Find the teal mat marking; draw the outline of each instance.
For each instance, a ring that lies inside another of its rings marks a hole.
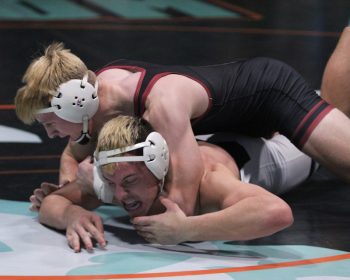
[[[12,214],[27,216],[31,216],[33,217],[37,216],[37,213],[29,210],[30,204],[29,202],[14,201],[4,200],[0,199],[0,211],[1,213]]]
[[[0,241],[0,253],[13,251],[11,248],[4,243]]]
[[[195,0],[145,0],[141,1],[129,0],[90,0],[93,4],[109,12],[126,19],[168,19],[172,18],[163,10],[168,9],[172,9],[183,13],[194,18],[238,18],[241,16],[234,12],[216,5]],[[0,20],[56,20],[79,19],[97,19],[101,16],[87,7],[75,3],[67,0],[25,0],[26,6],[23,2],[15,0],[0,0]]]
[[[91,19],[99,17],[96,13],[72,2],[67,0],[29,0],[25,1],[30,5],[22,5],[20,1],[14,0],[0,0],[0,19],[5,20],[51,20],[74,19]]]
[[[125,253],[118,253],[108,254],[91,258],[90,261],[98,264],[96,265],[86,266],[74,269],[69,272],[68,275],[87,275],[102,274],[114,274],[118,271],[118,274],[133,273],[137,273],[169,265],[174,264],[190,259],[190,256],[188,256],[177,254],[153,253],[141,252],[136,252],[132,253],[129,252]]]

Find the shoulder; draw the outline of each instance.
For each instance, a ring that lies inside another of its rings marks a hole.
[[[113,67],[109,68],[105,68],[98,72],[97,73],[98,80],[99,82],[103,82],[103,80],[116,79],[122,79],[126,77],[132,73],[133,72],[127,71],[129,70],[118,68]]]
[[[225,150],[219,146],[203,141],[198,141],[198,143],[202,158],[205,165],[205,169],[212,171],[217,171],[221,169],[220,165],[225,166],[228,170],[232,172],[232,176],[239,179],[239,170],[234,158]]]
[[[235,198],[237,193],[241,187],[241,181],[227,168],[222,163],[216,163],[218,164],[213,164],[211,170],[205,170],[205,172],[200,183],[200,189],[199,187],[200,197],[200,205],[202,212],[207,212],[216,211],[222,209],[225,202],[228,198]]]

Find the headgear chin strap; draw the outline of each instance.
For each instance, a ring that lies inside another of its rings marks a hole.
[[[98,84],[97,79],[94,86],[88,83],[88,74],[85,74],[82,80],[78,79],[73,79],[60,85],[56,92],[49,92],[54,96],[51,100],[51,107],[40,109],[35,113],[46,113],[53,112],[60,118],[73,123],[83,123],[83,129],[80,137],[75,141],[79,143],[88,142],[90,136],[88,133],[88,120],[94,116],[98,109],[99,101],[97,93],[98,89]]]
[[[158,180],[161,180],[160,191],[161,193],[163,190],[164,181],[169,167],[169,153],[167,144],[164,138],[157,132],[151,132],[146,139],[145,142],[140,143],[130,146],[113,150],[106,151],[102,151],[95,155],[95,163],[98,167],[104,165],[111,163],[124,162],[132,162],[143,161],[147,167]],[[122,154],[139,149],[143,148],[143,156],[117,156]]]
[[[74,140],[75,142],[80,144],[83,145],[87,144],[90,141],[91,137],[89,133],[88,124],[89,124],[88,120],[89,120],[87,116],[84,116],[83,119],[83,130],[81,131],[81,135],[77,138],[79,139]]]

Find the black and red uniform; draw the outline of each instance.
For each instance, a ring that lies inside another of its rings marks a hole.
[[[316,93],[294,69],[280,61],[268,58],[259,57],[250,59],[243,59],[224,64],[204,66],[172,66],[152,64],[143,62],[122,59],[113,62],[101,69],[97,73],[113,68],[127,69],[134,72],[139,70],[142,74],[134,98],[134,105],[136,114],[141,117],[145,110],[145,101],[153,86],[161,77],[171,74],[183,75],[196,81],[204,87],[208,95],[210,102],[207,112],[200,118],[192,120],[192,127],[195,134],[205,134],[219,132],[228,132],[243,133],[252,136],[260,136],[267,137],[278,131],[290,139],[297,147],[302,148],[313,130],[321,120],[332,108],[329,104],[319,97]]]

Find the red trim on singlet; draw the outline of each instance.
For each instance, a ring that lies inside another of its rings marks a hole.
[[[298,126],[295,131],[292,137],[294,138],[298,133],[301,128],[302,130],[302,126],[303,127],[305,123],[308,119],[314,112],[319,107],[325,102],[324,100],[320,100],[308,113],[303,119]]]
[[[208,101],[208,106],[205,112],[200,116],[195,119],[196,120],[197,120],[203,117],[208,113],[212,106],[212,96],[210,91],[206,85],[201,81],[189,75],[181,73],[173,72],[165,72],[154,75],[154,76],[149,83],[146,88],[143,94],[141,102],[141,114],[142,116],[145,110],[145,106],[146,100],[151,90],[156,82],[161,78],[168,75],[173,74],[184,76],[199,83],[205,90],[207,94],[209,102]]]
[[[134,113],[136,116],[138,107],[137,104],[139,103],[137,102],[139,94],[140,94],[140,90],[142,83],[143,80],[146,73],[146,69],[137,66],[117,65],[110,65],[112,66],[108,66],[96,72],[96,75],[98,75],[107,70],[114,69],[123,69],[128,70],[132,72],[141,72],[141,75],[139,81],[138,81],[136,89],[134,93],[134,99],[133,97],[134,107]]]
[[[312,132],[315,128],[320,122],[334,107],[330,105],[326,107],[312,122],[307,129],[307,130],[304,135],[300,141],[300,145],[302,148],[310,136]]]
[[[307,127],[306,131],[302,137],[300,141],[299,145],[301,148],[305,144],[312,132],[319,123],[333,108],[333,106],[329,105],[312,121],[312,123]],[[303,119],[299,125],[298,126],[292,137],[293,138],[295,137],[304,126],[307,121],[322,104],[327,103],[323,100],[320,100],[308,113]]]

